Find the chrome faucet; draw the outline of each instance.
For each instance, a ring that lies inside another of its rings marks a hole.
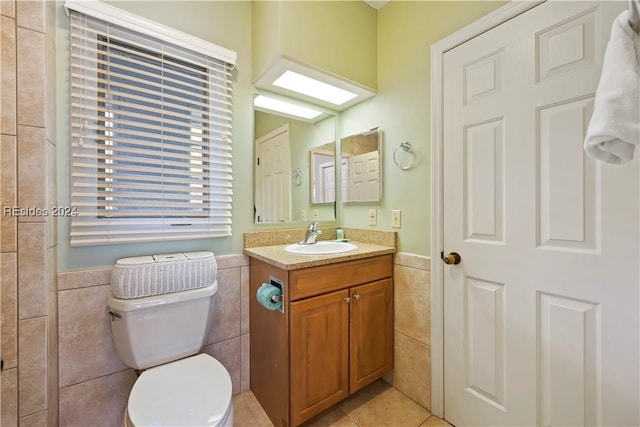
[[[298,244],[303,245],[308,245],[315,244],[319,235],[322,234],[322,231],[317,229],[317,222],[314,222],[310,223],[307,229],[305,238],[298,243]]]

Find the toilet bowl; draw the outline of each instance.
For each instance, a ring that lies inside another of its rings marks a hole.
[[[229,427],[233,426],[232,384],[229,374],[217,360],[206,354],[201,354],[152,368],[143,372],[134,385],[129,397],[124,422],[125,427],[156,426],[196,426]]]

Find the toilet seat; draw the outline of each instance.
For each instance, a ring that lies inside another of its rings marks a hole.
[[[133,387],[128,402],[127,413],[129,420],[134,426],[175,426],[179,425],[198,426],[216,426],[227,425],[230,414],[232,418],[232,386],[229,374],[220,362],[206,354],[200,354],[143,371]]]

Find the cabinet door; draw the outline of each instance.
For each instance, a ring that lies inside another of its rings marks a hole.
[[[348,396],[348,325],[348,290],[343,290],[303,300],[290,303],[290,391],[291,395],[290,420],[292,426],[296,426],[333,405]]]
[[[391,278],[378,281],[349,289],[351,300],[350,309],[350,393],[353,393],[374,381],[392,369],[393,365],[393,291]]]

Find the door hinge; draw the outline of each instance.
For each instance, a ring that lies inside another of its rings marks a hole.
[[[260,163],[260,159],[258,156],[257,160],[257,164],[259,167]]]

